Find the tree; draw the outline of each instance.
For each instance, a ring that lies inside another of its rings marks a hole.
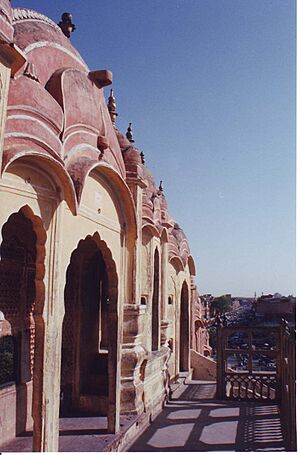
[[[217,314],[221,315],[222,314],[223,314],[231,309],[231,297],[228,295],[224,295],[215,298],[211,301],[210,306],[210,311],[212,316],[214,316]]]

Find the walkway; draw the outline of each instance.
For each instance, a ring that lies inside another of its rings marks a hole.
[[[107,417],[84,417],[60,418],[59,452],[100,452],[115,451],[119,443],[122,439],[135,420],[135,417],[121,417],[120,425],[122,430],[117,434],[110,433],[106,430],[107,426]],[[11,441],[5,444],[0,447],[0,452],[32,452],[32,432],[28,432],[15,438]]]
[[[253,403],[223,402],[215,400],[215,384],[203,381],[191,381],[189,385],[184,385],[174,394],[173,398],[151,425],[128,450],[132,452],[140,451],[144,452],[171,451],[285,451],[281,429],[279,410],[277,405],[261,403]]]
[[[192,381],[187,385],[182,385],[175,390],[172,399],[149,427],[127,451],[135,452],[178,451],[284,451],[279,411],[277,405],[258,403],[221,402],[214,399],[215,391],[215,383],[200,381]],[[121,432],[115,435],[108,433],[106,429],[108,419],[101,417],[60,418],[60,427],[59,450],[63,452],[88,452],[117,451],[119,443],[126,437],[126,433],[136,426],[136,417],[121,417]],[[28,433],[1,447],[2,452],[32,452],[32,434]]]

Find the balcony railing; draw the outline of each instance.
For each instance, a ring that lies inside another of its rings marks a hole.
[[[274,402],[279,404],[286,442],[288,450],[296,450],[296,432],[295,357],[295,331],[290,331],[286,323],[280,326],[274,327],[249,326],[245,327],[237,326],[218,326],[217,331],[217,397],[222,400],[228,400]]]

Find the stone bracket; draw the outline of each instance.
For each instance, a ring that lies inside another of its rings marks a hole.
[[[96,86],[100,89],[104,87],[112,84],[113,76],[112,72],[108,70],[96,70],[98,71],[93,71],[89,72],[88,76],[91,81],[95,83]]]
[[[14,44],[9,44],[0,39],[0,59],[4,65],[11,69],[12,76],[14,76],[17,72],[25,63],[27,59],[24,53]]]

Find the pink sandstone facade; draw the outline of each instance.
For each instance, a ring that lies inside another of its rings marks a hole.
[[[0,161],[1,167],[0,190],[1,255],[0,268],[0,342],[9,339],[12,343],[10,381],[0,383],[0,444],[7,441],[25,430],[33,430],[33,451],[58,451],[59,415],[108,415],[108,431],[119,432],[120,414],[157,414],[166,400],[169,380],[176,380],[180,372],[190,372],[190,347],[203,354],[208,343],[198,306],[200,301],[194,281],[196,270],[185,234],[169,214],[162,186],[157,186],[140,152],[134,145],[129,127],[126,137],[116,127],[115,101],[112,93],[107,107],[102,88],[112,83],[112,73],[107,70],[90,70],[70,41],[65,32],[49,18],[28,9],[13,9],[9,0],[0,0]]]

